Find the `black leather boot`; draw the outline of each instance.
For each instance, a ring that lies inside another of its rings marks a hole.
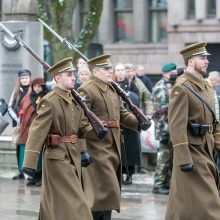
[[[13,180],[24,179],[24,174],[20,172],[18,174],[12,177]]]
[[[127,176],[124,182],[123,181],[124,185],[128,185],[132,184],[132,176]]]

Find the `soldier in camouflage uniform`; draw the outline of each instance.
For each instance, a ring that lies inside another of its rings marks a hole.
[[[168,129],[168,111],[169,95],[176,78],[176,65],[172,63],[163,66],[162,71],[163,75],[160,81],[154,86],[152,95],[154,108],[154,113],[153,118],[155,122],[155,127],[156,139],[159,140],[160,146],[160,151],[158,156],[157,167],[155,172],[153,192],[160,194],[169,194],[169,188],[172,169],[172,163],[173,153],[172,146]]]

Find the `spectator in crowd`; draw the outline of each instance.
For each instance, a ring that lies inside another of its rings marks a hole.
[[[84,59],[80,58],[79,58],[77,62],[77,69],[86,68],[88,68],[88,64],[87,63]]]
[[[183,72],[184,74],[185,69],[181,67],[179,69],[178,67],[176,71],[177,75],[177,77],[178,79],[181,75],[182,77]]]
[[[151,116],[153,112],[153,106],[150,93],[142,81],[136,76],[136,72],[135,67],[134,65],[130,63],[127,63],[123,66],[125,66],[126,76],[129,82],[129,83],[133,81],[139,91],[140,103],[140,108],[142,109],[143,113],[149,116]],[[140,156],[141,160],[141,164],[137,167],[137,172],[140,173],[147,173],[143,166],[143,158],[142,152]],[[147,154],[147,158],[148,156],[150,161],[152,158],[151,154]],[[153,160],[152,164],[155,163]],[[155,157],[154,159],[156,159]]]
[[[211,73],[210,71],[208,78],[213,87],[215,91],[216,97],[217,95],[218,102],[218,104],[219,102],[218,109],[216,105],[216,110],[218,110],[218,114],[219,113],[218,115],[216,111],[217,117],[219,121],[220,117],[220,110],[219,112],[220,108],[220,72],[216,71],[212,71]]]
[[[209,73],[208,80],[213,87],[214,88],[214,92],[215,108],[216,117],[219,122],[220,120],[220,73],[217,71],[213,71]],[[215,151],[214,154],[214,158],[216,165],[217,168],[220,175],[220,153],[217,151]]]
[[[146,88],[144,84],[136,75],[135,67],[134,65],[130,63],[127,63],[123,66],[125,66],[126,76],[128,78],[129,82],[129,84],[132,80],[134,82],[139,91],[140,101],[140,106],[143,112],[147,115],[152,115],[153,109],[153,107],[151,99],[151,95],[147,88]]]
[[[23,98],[27,93],[30,86],[31,77],[31,73],[29,70],[25,69],[21,69],[18,73],[18,79],[16,83],[15,87],[10,98],[8,106],[8,112],[10,116],[12,119],[12,126],[15,127],[19,124],[19,117],[18,112],[19,114],[21,102]],[[24,177],[23,173],[21,169],[19,169],[20,159],[19,154],[20,150],[20,146],[18,143],[16,146],[16,152],[18,169],[19,173],[12,177],[13,180],[19,179],[23,179]]]
[[[147,88],[150,93],[152,93],[153,84],[152,80],[148,77],[144,70],[144,66],[140,64],[138,64],[136,70],[137,77],[142,80],[142,81]]]
[[[50,80],[52,81],[47,81],[46,83],[46,87],[49,93],[49,91],[50,91],[55,87],[56,83],[54,79]]]
[[[19,113],[21,119],[20,128],[20,135],[19,142],[20,146],[19,159],[20,157],[19,166],[19,170],[21,170],[22,169],[24,156],[25,146],[27,141],[29,128],[32,122],[37,115],[36,109],[38,104],[42,98],[44,96],[48,93],[46,88],[44,79],[41,77],[37,77],[32,80],[31,85],[30,91],[26,94],[22,100]],[[36,186],[40,186],[41,184],[42,172],[42,150],[39,156],[37,169],[34,176],[27,182],[27,186],[35,185]]]
[[[123,184],[127,185],[132,184],[132,176],[135,172],[135,165],[139,165],[140,163],[140,159],[141,151],[139,139],[139,134],[128,128],[121,126],[121,135],[122,157],[122,173],[127,175],[125,179],[123,179]],[[133,104],[139,107],[139,91],[133,81],[129,84],[129,82],[127,78],[126,79],[126,74],[124,65],[122,63],[119,63],[115,66],[114,70],[115,80],[123,90],[127,92],[129,95],[129,97]],[[124,103],[124,107],[125,106],[127,110],[129,110],[128,106]]]
[[[82,67],[78,69],[78,75],[74,88],[75,90],[79,88],[81,84],[88,81],[88,79],[89,81],[91,77],[91,73],[88,67]]]
[[[154,111],[155,112],[153,118],[155,122],[155,127],[156,139],[159,140],[160,146],[159,148],[160,150],[158,158],[157,165],[154,177],[153,193],[162,194],[168,194],[169,192],[170,182],[172,170],[173,149],[170,137],[168,127],[168,111],[169,97],[172,88],[175,82],[177,76],[176,71],[176,66],[174,63],[170,63],[163,66],[162,71],[162,78],[156,84],[153,89],[153,94],[152,92],[153,97]]]

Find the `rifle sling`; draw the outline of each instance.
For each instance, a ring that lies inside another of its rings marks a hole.
[[[210,106],[206,101],[203,96],[202,96],[191,87],[186,85],[186,84],[183,83],[182,85],[184,86],[189,90],[198,98],[204,103],[211,113],[213,118],[213,122],[216,123],[217,121],[216,117],[214,112]]]

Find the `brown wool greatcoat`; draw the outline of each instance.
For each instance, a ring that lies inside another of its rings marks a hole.
[[[220,129],[219,125],[214,133],[208,131],[205,136],[192,136],[187,127],[188,122],[203,124],[212,124],[212,115],[204,103],[197,98],[193,93],[186,88],[183,84],[190,86],[205,98],[214,111],[214,99],[212,87],[202,78],[201,79],[186,71],[181,79],[177,82],[172,91],[170,99],[169,110],[169,129],[174,149],[173,171],[166,215],[166,220],[199,220],[203,219],[216,220],[220,220],[220,200],[218,190],[218,176],[215,164],[214,165],[213,154],[214,147],[218,150],[220,150]],[[185,172],[181,172],[179,165],[188,164],[193,163],[197,171]]]
[[[59,143],[59,145],[54,147],[50,146],[44,148],[43,155],[43,181],[41,195],[39,220],[62,220],[66,219],[71,220],[91,220],[93,219],[88,205],[81,187],[80,176],[81,178],[80,151],[78,144],[66,143]],[[24,162],[23,166],[29,168],[36,169],[38,157],[45,139],[48,134],[55,134],[63,136],[77,135],[82,136],[86,131],[91,130],[91,127],[86,124],[82,124],[82,118],[83,116],[81,107],[76,102],[68,91],[63,90],[58,87],[55,87],[52,92],[48,93],[39,103],[37,111],[38,115],[32,123],[29,132],[28,140],[26,146]]]
[[[85,169],[88,178],[84,180],[86,197],[89,199],[92,211],[115,210],[120,210],[120,196],[121,174],[121,160],[120,127],[116,128],[110,128],[106,137],[101,141],[97,139],[93,132],[86,141],[86,145],[87,149],[92,156],[94,160],[93,164]],[[122,104],[119,96],[112,86],[105,83],[95,78],[90,81],[83,84],[78,90],[81,95],[84,96],[88,107],[97,115],[100,120],[106,120],[108,121],[119,120],[122,125],[136,131],[138,130],[138,122],[135,116],[124,108]]]

